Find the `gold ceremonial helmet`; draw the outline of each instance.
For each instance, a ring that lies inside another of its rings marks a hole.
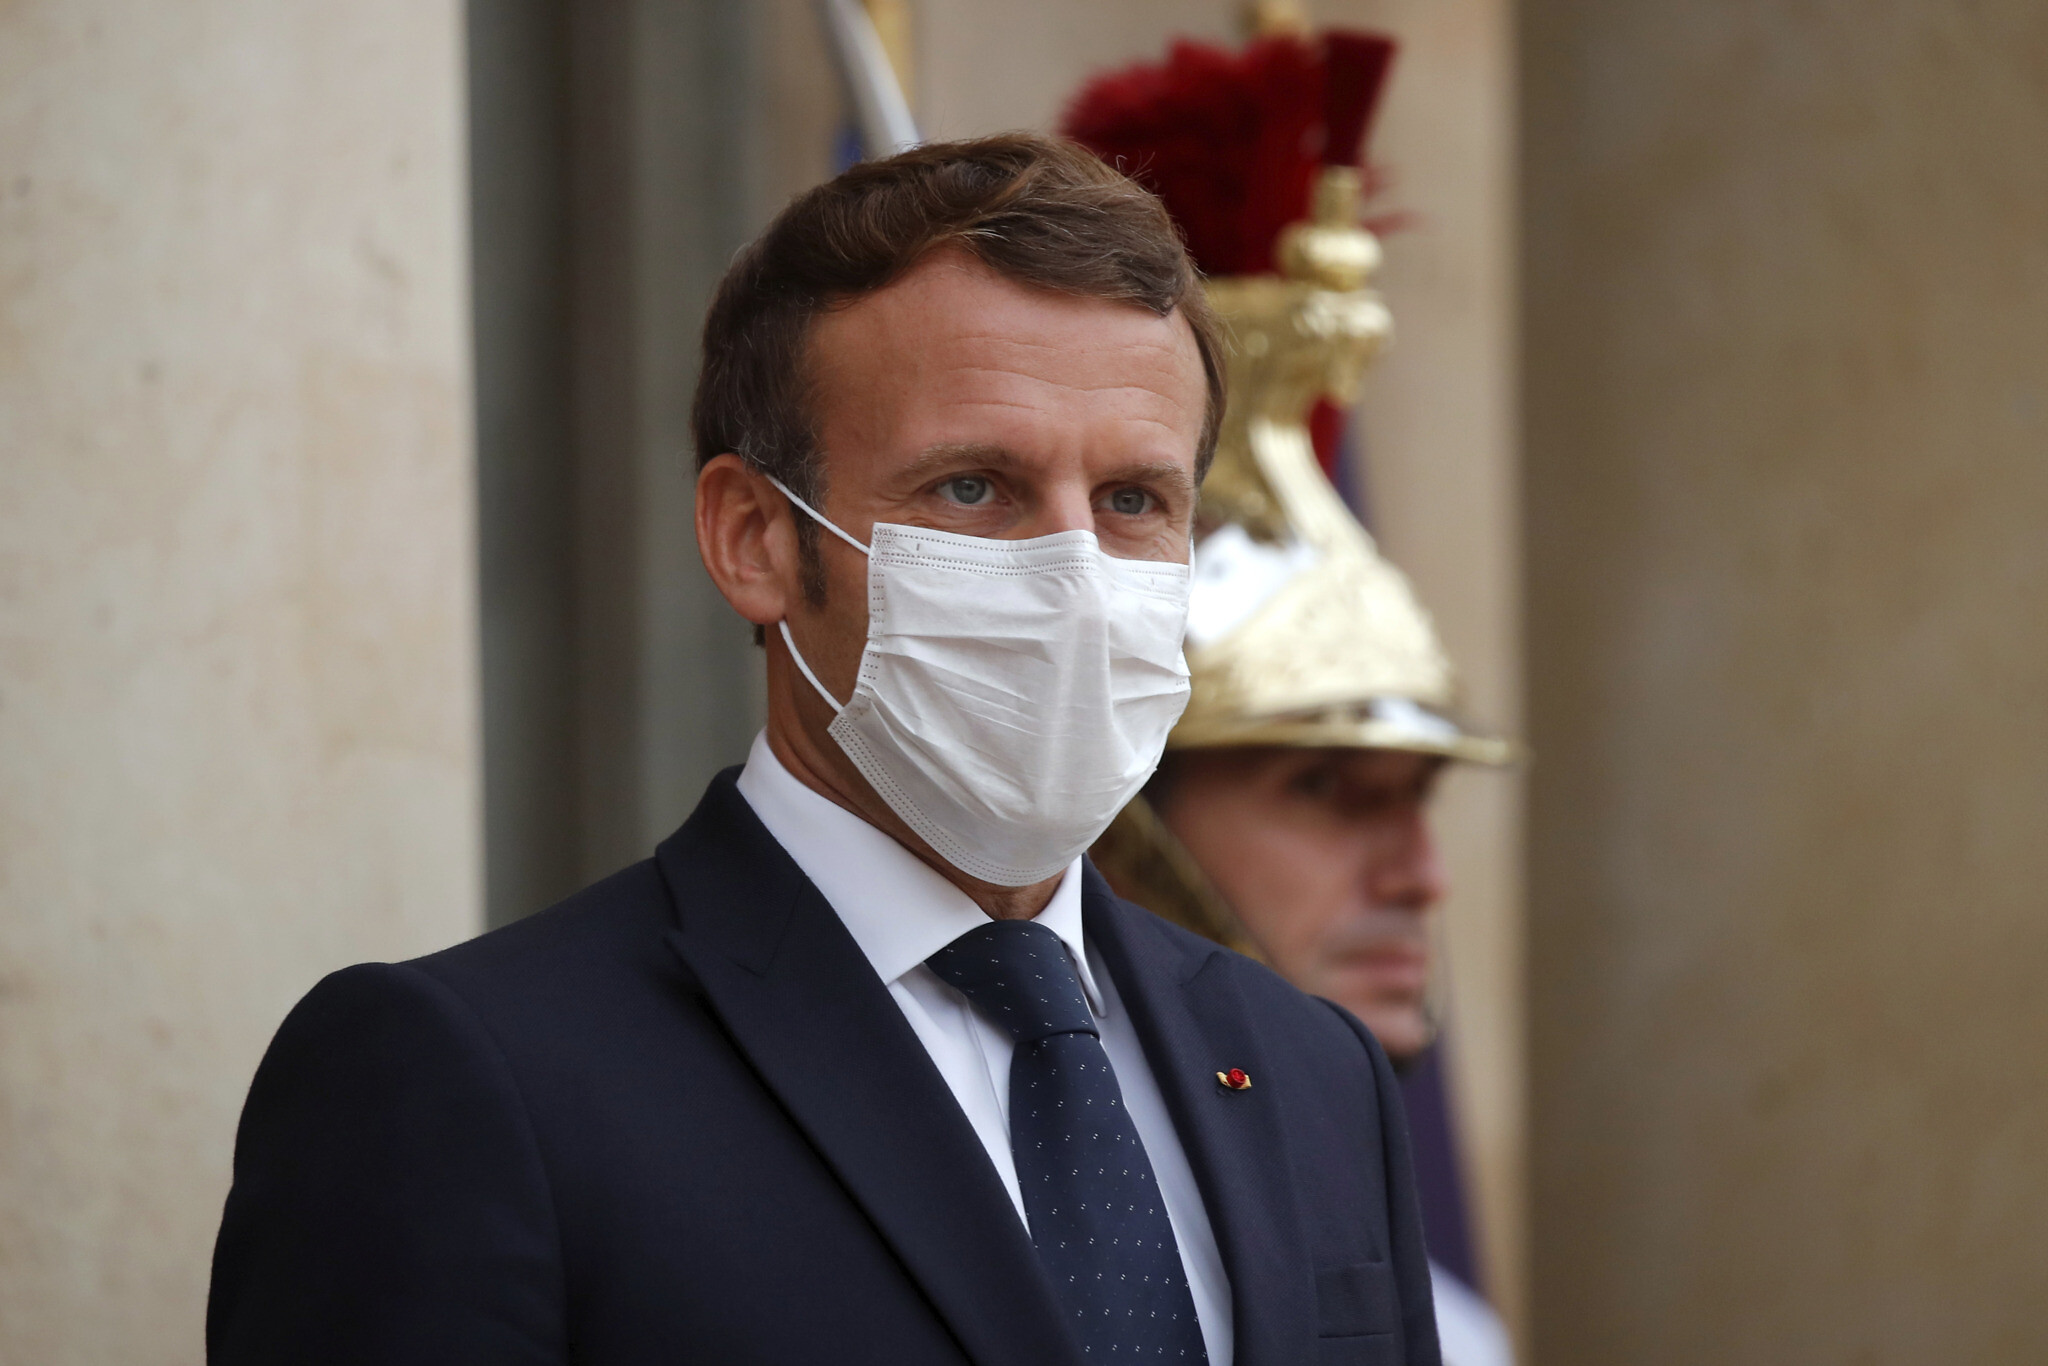
[[[1199,507],[1186,651],[1193,686],[1190,704],[1168,740],[1168,751],[1238,746],[1350,747],[1402,750],[1497,766],[1516,757],[1511,741],[1473,733],[1454,721],[1455,676],[1430,619],[1405,575],[1385,558],[1322,472],[1311,435],[1310,416],[1320,401],[1348,407],[1356,402],[1364,371],[1391,338],[1391,314],[1369,284],[1383,257],[1378,240],[1360,223],[1361,175],[1352,164],[1325,165],[1312,172],[1310,216],[1281,230],[1272,254],[1277,273],[1216,275],[1205,282],[1209,298],[1229,333],[1227,409]],[[1141,795],[1129,804],[1091,850],[1096,864],[1119,892],[1207,936],[1256,956],[1256,950],[1228,905]],[[1174,194],[1161,193],[1178,218]]]
[[[1187,646],[1194,689],[1190,705],[1167,743],[1174,749],[1252,745],[1387,747],[1497,765],[1512,757],[1506,741],[1470,734],[1447,717],[1455,701],[1455,677],[1428,615],[1405,575],[1385,558],[1321,472],[1308,427],[1309,412],[1321,398],[1346,407],[1355,402],[1365,368],[1391,337],[1391,317],[1368,282],[1380,259],[1379,242],[1358,223],[1359,174],[1346,166],[1321,171],[1311,220],[1291,226],[1279,239],[1279,275],[1211,279],[1208,296],[1230,331],[1228,404],[1216,455],[1202,493]]]

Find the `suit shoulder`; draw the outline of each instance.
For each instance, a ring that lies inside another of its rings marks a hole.
[[[422,1362],[466,1314],[506,1335],[515,1323],[539,1342],[559,1336],[551,1297],[559,1238],[540,1152],[513,1074],[473,1011],[450,988],[409,964],[363,964],[329,975],[285,1019],[257,1071],[237,1129],[233,1179],[215,1248],[207,1318],[208,1360],[221,1363],[292,1361]]]
[[[425,1061],[418,1044],[427,1039],[450,1041],[459,1049],[475,1042],[475,1019],[453,992],[408,964],[362,963],[330,973],[301,998],[280,1025],[258,1071],[255,1086],[259,1093],[272,1077],[297,1075],[308,1066],[369,1074],[397,1058],[412,1067]]]
[[[474,1011],[453,990],[410,964],[363,963],[328,974],[299,1001],[281,1023],[256,1073],[245,1115],[277,1107],[284,1096],[317,1109],[347,1101],[342,1107],[364,1114],[380,1107],[369,1102],[374,1095],[394,1102],[425,1089],[446,1096],[458,1077],[475,1077],[486,1091],[506,1081],[497,1063],[497,1051]]]
[[[1114,903],[1136,937],[1150,938],[1156,946],[1192,964],[1205,961],[1198,973],[1235,990],[1266,1031],[1279,1030],[1301,1042],[1359,1061],[1375,1047],[1370,1037],[1339,1005],[1301,991],[1266,965],[1175,924],[1138,905],[1118,898]]]
[[[551,907],[441,951],[405,963],[469,997],[523,992],[563,978],[628,970],[674,921],[667,888],[652,860],[642,860],[578,892]]]

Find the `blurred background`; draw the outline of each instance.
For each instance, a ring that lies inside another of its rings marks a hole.
[[[1404,225],[1379,280],[1399,333],[1359,407],[1372,528],[1433,610],[1478,723],[1528,738],[1535,760],[1513,774],[1456,773],[1443,795],[1454,1101],[1488,1289],[1535,1363],[2027,1363],[2048,1352],[2048,531],[2048,5],[1999,0],[1317,0],[1315,21],[1385,30],[1402,44],[1372,146]],[[686,419],[702,305],[729,255],[844,154],[848,110],[810,0],[17,1],[0,7],[0,1364],[197,1363],[210,1249],[247,1079],[284,1011],[330,969],[442,948],[644,855],[745,750],[761,711],[753,650],[696,565]],[[1233,0],[876,0],[870,5],[928,137],[1050,126],[1082,80],[1188,35],[1234,42],[1243,16]]]

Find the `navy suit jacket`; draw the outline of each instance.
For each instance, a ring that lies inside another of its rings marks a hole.
[[[244,1111],[214,1268],[206,1335],[214,1366],[773,1363],[777,1366],[1083,1366],[1029,1238],[983,1147],[899,1009],[837,916],[737,794],[734,769],[716,779],[694,815],[655,855],[535,917],[412,963],[358,965],[323,980],[283,1023],[256,1076]],[[1240,1366],[1436,1363],[1438,1348],[1403,1120],[1387,1059],[1358,1021],[1250,962],[1117,899],[1089,867],[1083,921],[1132,1017],[1192,1164],[1230,1277]],[[1250,1090],[1224,1089],[1215,1074],[1236,1066],[1252,1077]]]

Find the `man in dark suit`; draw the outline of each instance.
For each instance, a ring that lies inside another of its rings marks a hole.
[[[1352,1016],[1113,896],[1081,853],[1149,772],[1187,693],[1179,649],[1196,487],[1215,441],[1222,397],[1219,335],[1173,229],[1151,196],[1067,145],[1012,137],[930,147],[856,169],[799,199],[731,269],[710,314],[697,405],[699,543],[708,572],[767,647],[769,721],[746,766],[716,778],[692,818],[646,861],[527,921],[411,964],[356,966],[319,984],[283,1025],[251,1088],[214,1267],[208,1354],[219,1363],[962,1363],[1032,1366],[1127,1358],[1243,1366],[1437,1361],[1435,1333],[1402,1119],[1385,1055]]]

